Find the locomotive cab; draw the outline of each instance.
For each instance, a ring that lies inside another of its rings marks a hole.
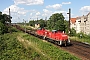
[[[58,31],[56,30],[52,30],[52,33],[56,33]]]
[[[56,38],[55,38],[58,43],[58,45],[61,45],[59,46],[64,45],[65,45],[65,46],[71,43],[70,42],[68,35],[63,32],[59,31],[57,31],[55,35]]]

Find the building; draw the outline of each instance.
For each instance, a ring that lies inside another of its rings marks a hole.
[[[79,17],[75,18],[71,18],[70,22],[70,26],[71,30],[73,27],[76,31],[76,33],[79,33],[81,31],[80,28],[80,22],[78,21],[80,21]]]
[[[90,35],[90,13],[88,13],[88,14],[84,16],[84,15],[80,17],[72,18],[70,20],[70,28],[74,28],[76,30],[76,34],[77,33],[83,32],[83,33],[88,35],[89,33]]]
[[[76,20],[76,24],[75,22],[76,28],[76,33],[80,33],[81,31],[81,30],[80,26],[81,28],[80,23],[81,22],[80,17],[77,17]]]
[[[70,21],[70,28],[72,28],[76,29],[75,22],[76,24],[76,18],[71,18]]]
[[[38,23],[34,25],[36,26],[35,27],[36,29],[40,27],[40,24]]]

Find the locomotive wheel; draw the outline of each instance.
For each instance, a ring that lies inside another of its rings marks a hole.
[[[62,45],[62,41],[60,41],[62,40],[58,41],[58,45]]]
[[[65,41],[65,46],[67,46],[67,41]]]
[[[72,45],[70,40],[66,41],[67,46],[68,46]]]
[[[58,45],[58,41],[54,41],[56,42],[54,43]]]
[[[68,39],[68,43],[70,44],[70,39]]]
[[[45,41],[46,37],[46,36],[44,36],[43,38]]]

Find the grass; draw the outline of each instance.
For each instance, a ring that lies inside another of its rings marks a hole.
[[[90,39],[84,38],[80,38],[73,36],[75,37],[70,37],[71,40],[74,40],[82,42],[89,43],[90,45]]]
[[[44,42],[38,38],[37,38],[33,36],[27,35],[29,34],[20,33],[21,38],[22,38],[29,41],[29,43],[30,41],[33,47],[38,53],[43,54],[43,56],[47,57],[48,59],[49,60],[81,60],[79,58],[75,57],[75,56],[68,53],[69,52],[63,51],[63,50],[56,47],[52,44],[48,42]]]
[[[26,49],[21,42],[18,41],[17,37],[19,34],[19,32],[12,32],[14,33],[9,33],[2,35],[0,35],[0,60],[47,60],[47,58],[37,52],[36,51],[36,50],[31,47],[30,46]],[[43,58],[42,59],[42,57],[43,57]]]
[[[26,25],[27,26],[19,25],[20,27],[25,28],[28,30],[32,30],[32,28],[31,27]]]

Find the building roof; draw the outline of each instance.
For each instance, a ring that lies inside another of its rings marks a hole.
[[[88,16],[90,13],[90,12],[86,15]]]
[[[80,15],[79,17],[76,17],[76,19],[81,19]]]
[[[71,23],[75,23],[76,22],[76,18],[72,18],[70,19]]]

